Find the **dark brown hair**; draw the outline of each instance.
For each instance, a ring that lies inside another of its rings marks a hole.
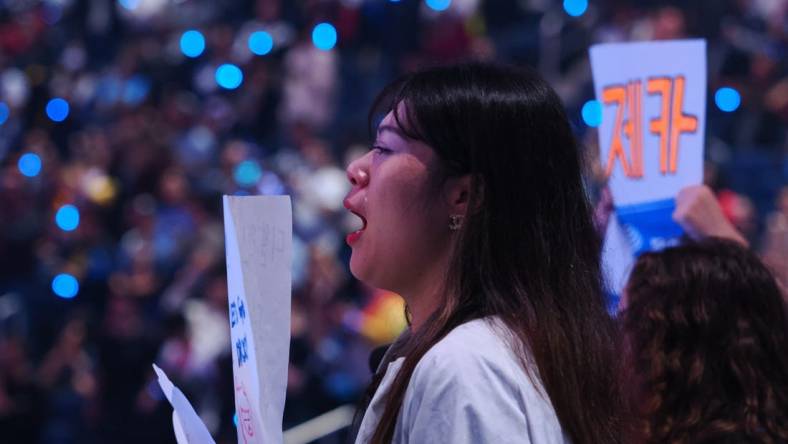
[[[515,335],[511,344],[529,377],[540,379],[563,428],[574,443],[618,443],[621,417],[621,398],[615,363],[615,326],[605,309],[599,262],[600,243],[590,217],[590,207],[582,184],[580,155],[561,102],[547,83],[532,71],[485,64],[473,63],[430,69],[412,74],[389,87],[380,97],[378,111],[389,112],[404,104],[404,113],[395,113],[398,124],[408,137],[425,142],[436,152],[441,164],[439,170],[445,177],[470,175],[473,183],[469,207],[455,249],[446,283],[444,300],[419,330],[413,332],[403,351],[405,360],[386,397],[386,408],[371,440],[376,443],[390,442],[408,383],[420,358],[452,329],[472,319],[497,315]]]
[[[636,375],[633,393],[641,415],[639,434],[634,442],[662,443],[749,442],[767,443],[788,442],[788,346],[785,304],[774,278],[755,254],[733,242],[713,239],[642,255],[636,263],[626,290],[628,300],[624,321],[631,362]]]

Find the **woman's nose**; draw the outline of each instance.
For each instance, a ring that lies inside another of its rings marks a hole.
[[[346,169],[348,179],[353,186],[363,187],[367,185],[369,180],[369,175],[365,166],[364,160],[365,156],[364,157],[357,159],[350,163]]]

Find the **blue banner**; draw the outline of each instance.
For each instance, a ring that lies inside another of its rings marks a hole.
[[[616,215],[618,220],[631,244],[635,257],[646,251],[660,250],[666,247],[678,244],[680,238],[684,233],[681,227],[671,218],[675,208],[675,200],[671,198],[638,204],[616,207]]]

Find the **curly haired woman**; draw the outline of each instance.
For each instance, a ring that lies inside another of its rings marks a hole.
[[[788,321],[785,302],[773,276],[755,255],[738,243],[719,239],[706,240],[642,255],[635,265],[625,293],[626,303],[623,319],[633,371],[634,396],[641,420],[632,442],[667,443],[769,443],[788,442]]]

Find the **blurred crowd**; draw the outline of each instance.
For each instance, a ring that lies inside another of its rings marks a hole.
[[[592,159],[597,135],[582,122],[580,108],[594,96],[587,50],[593,43],[699,37],[708,39],[707,183],[716,191],[724,212],[784,282],[788,282],[788,68],[785,54],[788,32],[788,5],[780,0],[592,1],[582,17],[569,17],[558,0],[454,0],[446,11],[437,12],[421,0],[237,0],[7,0],[0,2],[0,98],[9,112],[0,126],[0,431],[3,443],[173,443],[171,409],[158,388],[150,364],[156,361],[187,394],[219,443],[236,442],[220,195],[287,194],[293,198],[294,236],[292,331],[285,429],[358,398],[370,378],[366,359],[372,347],[391,341],[404,326],[402,303],[396,295],[364,287],[349,275],[344,237],[352,223],[341,204],[348,187],[343,166],[369,146],[367,109],[383,86],[400,74],[423,65],[472,58],[536,66],[562,96],[573,124]],[[319,22],[332,22],[338,33],[337,46],[325,52],[312,43],[312,28]],[[223,63],[234,63],[244,72],[240,87],[229,90],[218,86],[213,73]],[[730,113],[716,108],[713,92],[720,86],[734,86],[741,95],[741,107]],[[206,51],[194,58],[181,52],[180,38],[189,28],[203,32]],[[63,272],[78,278],[79,292],[71,299],[58,297],[52,290],[52,278]],[[55,213],[66,203],[79,208],[79,226],[67,232],[55,225]],[[269,54],[256,55],[247,47],[249,36],[260,29],[271,34],[274,44]],[[67,119],[57,123],[46,116],[46,103],[57,96],[70,104]],[[23,175],[17,163],[24,152],[39,155],[42,167],[35,177]],[[602,180],[593,169],[588,180],[597,184]],[[323,441],[338,443],[339,433]]]

